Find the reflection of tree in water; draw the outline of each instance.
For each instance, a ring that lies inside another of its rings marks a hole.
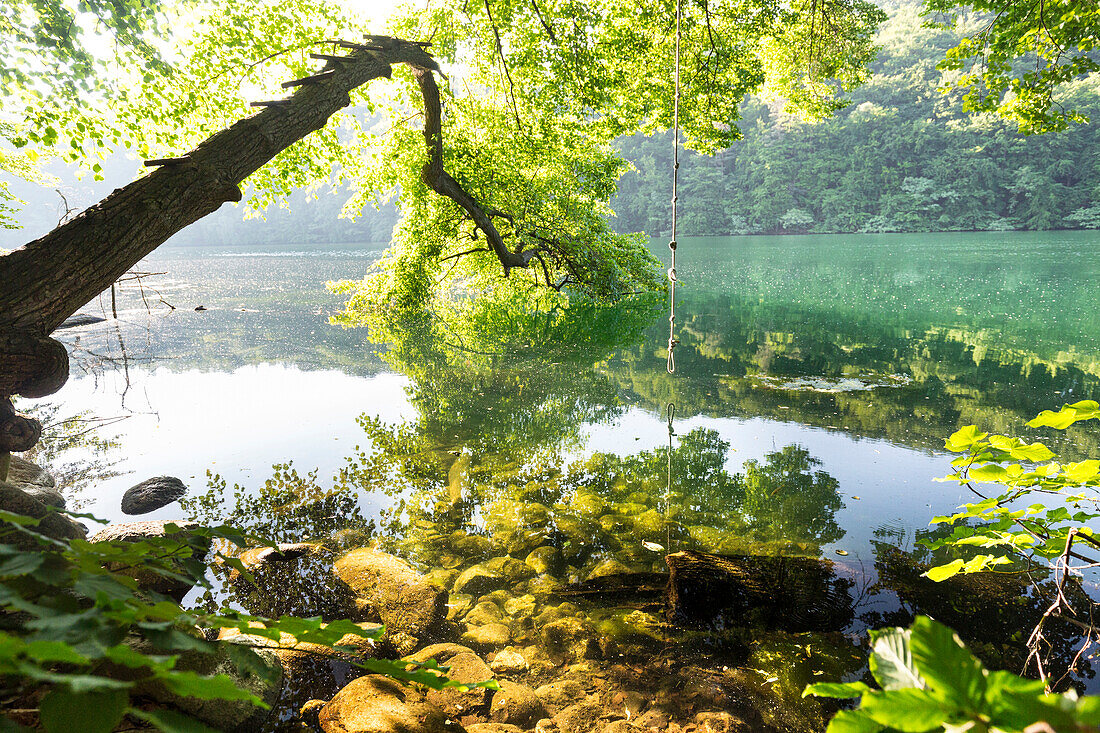
[[[869,611],[861,617],[869,626],[909,626],[917,613],[927,615],[954,629],[984,663],[991,668],[1034,675],[1034,666],[1026,666],[1028,637],[1054,599],[1056,587],[1045,568],[958,575],[938,583],[922,576],[929,568],[950,561],[942,550],[934,553],[922,546],[907,552],[897,546],[898,537],[880,534],[880,540],[874,542],[878,580],[872,591],[892,591],[901,602],[901,607],[890,611]],[[1094,678],[1095,671],[1087,655],[1078,656],[1082,640],[1078,629],[1055,618],[1048,618],[1045,627],[1048,644],[1043,650],[1045,666],[1053,681],[1070,672],[1060,687],[1084,688],[1081,680]],[[1066,586],[1075,608],[1091,608],[1092,604],[1078,580],[1074,579]],[[950,532],[949,526],[918,532],[918,541]]]
[[[57,490],[65,497],[68,510],[79,510],[92,500],[84,495],[87,490],[106,480],[122,475],[115,467],[119,460],[114,454],[120,447],[116,439],[101,437],[97,431],[126,417],[100,417],[84,412],[66,417],[62,415],[60,405],[50,402],[22,401],[17,403],[20,411],[40,421],[43,426],[42,438],[32,450],[22,454],[23,458],[47,469],[55,479]]]
[[[224,581],[222,590],[230,600],[252,612],[273,617],[284,615],[312,616],[319,615],[329,619],[342,617],[348,602],[348,589],[333,583],[329,569],[336,554],[345,549],[367,544],[374,531],[374,522],[363,516],[355,487],[338,483],[330,488],[321,488],[315,470],[301,476],[290,464],[273,466],[273,475],[257,490],[249,490],[237,485],[230,487],[221,476],[209,474],[206,493],[180,499],[188,519],[211,526],[227,523],[274,543],[314,542],[316,550],[292,562],[267,563],[257,570],[259,585],[253,586],[224,569],[218,573]],[[215,595],[208,592],[199,602],[212,608],[219,606]]]
[[[1006,348],[996,332],[961,325],[946,327],[943,321],[917,319],[901,326],[888,311],[871,311],[860,314],[846,308],[797,305],[771,299],[695,292],[681,306],[685,314],[676,377],[667,376],[659,350],[668,328],[655,323],[646,334],[645,342],[613,358],[606,367],[613,380],[644,404],[658,406],[674,400],[680,414],[749,417],[762,416],[816,426],[843,428],[855,434],[889,439],[903,445],[940,448],[944,437],[965,423],[998,427],[1022,423],[1054,403],[1100,396],[1100,362],[1089,353],[1079,354],[1056,348]],[[1079,427],[1051,441],[1064,454],[1073,456],[1096,453],[1097,438]]]
[[[372,340],[388,345],[383,359],[410,380],[409,395],[418,412],[417,431],[442,447],[465,446],[468,450],[527,453],[543,446],[561,446],[575,440],[580,426],[586,422],[609,420],[622,410],[621,392],[597,366],[620,348],[637,342],[661,306],[653,297],[640,296],[613,306],[586,302],[564,304],[555,300],[532,303],[526,299],[496,300],[487,298],[459,301],[430,314],[417,314],[400,320],[375,318],[365,313],[341,322],[369,326]]]

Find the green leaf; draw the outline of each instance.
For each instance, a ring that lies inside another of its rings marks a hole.
[[[11,555],[0,560],[0,576],[16,576],[29,574],[36,570],[41,566],[45,559],[41,552],[31,553],[22,552],[17,554]]]
[[[918,689],[899,689],[891,691],[869,692],[863,696],[860,711],[878,723],[905,733],[921,733],[925,731],[938,730],[950,716],[948,710],[940,699],[930,691]]]
[[[157,677],[169,691],[182,696],[203,699],[244,700],[265,709],[269,707],[263,700],[250,692],[239,687],[232,678],[224,674],[205,676],[185,671],[174,671]]]
[[[70,645],[60,641],[36,640],[27,643],[23,650],[27,657],[43,662],[58,662],[80,665],[89,664],[89,659],[73,650]]]
[[[1065,464],[1062,467],[1063,474],[1067,480],[1075,484],[1082,484],[1096,477],[1100,470],[1100,460],[1085,460],[1080,462]]]
[[[1058,429],[1065,429],[1079,420],[1092,419],[1100,416],[1100,404],[1091,400],[1085,400],[1073,404],[1065,405],[1056,413],[1049,410],[1042,411],[1037,417],[1027,423],[1028,427],[1052,427]]]
[[[218,733],[215,729],[211,728],[200,722],[181,713],[166,709],[154,710],[141,710],[130,708],[130,714],[155,725],[162,733]]]
[[[1004,467],[997,464],[987,464],[980,466],[976,466],[969,469],[968,474],[968,478],[973,481],[982,482],[1002,482],[1009,478],[1009,471]]]
[[[48,733],[72,733],[77,730],[83,733],[110,733],[121,720],[125,713],[128,705],[128,693],[123,690],[77,693],[60,687],[48,693],[40,703],[40,720]]]
[[[970,449],[974,444],[988,436],[988,433],[980,433],[975,425],[970,425],[962,427],[945,440],[945,449],[952,452],[964,452]]]
[[[961,559],[957,559],[949,563],[931,568],[922,574],[935,582],[941,582],[957,574],[963,569],[964,561]]]
[[[821,683],[811,684],[806,687],[801,695],[804,697],[811,695],[820,697],[839,698],[849,698],[858,697],[872,688],[860,681],[850,683]]]
[[[909,641],[910,630],[896,628],[871,631],[872,643],[872,655],[870,661],[870,669],[877,683],[885,690],[895,690],[907,688],[925,688],[926,684],[913,662]]]
[[[877,722],[861,710],[840,710],[831,720],[827,729],[827,733],[877,733],[886,727]]]
[[[986,672],[982,665],[967,649],[960,638],[949,628],[925,616],[917,616],[912,625],[909,643],[914,663],[931,689],[960,709],[980,710],[986,690]]]

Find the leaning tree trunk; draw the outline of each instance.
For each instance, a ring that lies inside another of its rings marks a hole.
[[[263,104],[264,110],[208,138],[185,157],[165,160],[156,171],[118,190],[55,230],[0,259],[0,482],[6,478],[6,453],[27,450],[37,442],[41,429],[34,420],[15,414],[10,399],[13,394],[39,398],[57,391],[68,379],[68,357],[62,344],[48,337],[55,328],[175,233],[227,203],[241,200],[240,183],[287,147],[324,126],[332,115],[350,103],[350,91],[373,79],[391,76],[391,64],[406,63],[418,71],[439,70],[435,61],[420,44],[386,37],[370,37],[369,45],[339,44],[352,50],[346,58],[329,57],[325,72],[293,84],[299,88],[288,100]]]

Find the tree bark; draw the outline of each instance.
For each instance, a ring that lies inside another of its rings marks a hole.
[[[441,105],[438,87],[431,71],[425,68],[413,69],[424,101],[425,115],[424,135],[430,161],[423,166],[421,177],[424,183],[432,190],[451,199],[462,208],[483,233],[502,265],[506,277],[512,268],[526,268],[534,255],[534,251],[510,251],[505,244],[490,215],[443,167],[443,142],[441,124]]]
[[[285,148],[324,126],[332,115],[350,103],[349,92],[372,79],[391,76],[391,64],[406,63],[418,70],[438,70],[437,64],[418,43],[372,36],[370,48],[358,47],[344,60],[328,62],[325,69],[333,73],[301,85],[289,99],[241,121],[207,139],[183,159],[174,159],[146,176],[118,190],[54,231],[0,258],[0,399],[15,394],[43,396],[59,389],[67,379],[67,358],[62,359],[63,347],[47,336],[74,312],[112,284],[131,267],[174,234],[228,202],[241,200],[239,184]]]

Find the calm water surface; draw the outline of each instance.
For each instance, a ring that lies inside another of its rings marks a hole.
[[[132,286],[121,293],[119,320],[58,332],[73,356],[72,380],[54,400],[60,413],[124,418],[97,431],[118,445],[97,457],[122,475],[80,482],[70,490],[84,511],[122,521],[118,500],[127,487],[152,475],[179,475],[192,489],[191,503],[166,507],[148,518],[212,518],[224,513],[290,540],[345,529],[386,536],[392,548],[427,568],[447,568],[457,550],[438,539],[454,532],[485,536],[523,552],[517,528],[553,527],[576,581],[610,558],[636,569],[660,568],[661,555],[640,548],[639,541],[722,552],[775,552],[827,557],[862,593],[884,575],[902,576],[887,547],[911,549],[931,518],[968,499],[957,486],[933,480],[949,469],[942,439],[964,424],[1021,435],[1036,412],[1100,393],[1100,237],[1093,233],[1041,233],[699,238],[681,241],[681,341],[676,375],[665,373],[666,303],[638,302],[620,308],[529,314],[488,306],[457,311],[428,326],[379,332],[329,325],[342,301],[324,288],[327,280],[360,277],[380,251],[371,247],[164,248],[137,268],[165,274],[149,278],[144,301]],[[1081,429],[1041,437],[1069,457],[1100,454],[1093,432]],[[889,619],[897,599],[878,608],[863,593],[863,624]],[[667,403],[675,403],[673,474],[667,475]],[[523,514],[535,502],[557,520]],[[570,556],[568,548],[586,538],[592,547]],[[110,309],[106,298],[85,311]]]

